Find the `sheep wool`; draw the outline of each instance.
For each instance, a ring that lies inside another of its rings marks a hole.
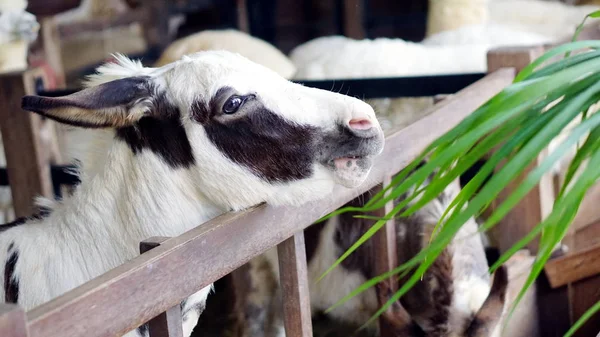
[[[184,55],[207,50],[225,50],[240,54],[248,59],[271,69],[283,77],[288,79],[292,77],[296,71],[294,64],[282,53],[271,44],[242,32],[231,29],[226,30],[208,30],[193,34],[175,41],[165,50],[157,62],[155,66],[161,66],[180,59]]]
[[[468,25],[481,24],[487,22],[488,18],[487,0],[429,0],[429,10],[428,15],[426,36],[430,36],[437,33],[456,29]]]

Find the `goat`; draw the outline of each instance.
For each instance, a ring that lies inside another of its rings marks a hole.
[[[383,150],[383,133],[371,107],[358,99],[289,82],[272,71],[237,54],[223,51],[207,51],[187,56],[162,68],[146,68],[139,63],[118,55],[118,62],[100,67],[87,83],[88,88],[71,95],[55,98],[26,95],[22,101],[23,108],[65,124],[85,128],[90,146],[86,155],[79,157],[81,182],[73,194],[58,202],[45,202],[50,213],[0,226],[0,289],[4,294],[3,302],[17,303],[28,310],[54,298],[117,266],[138,255],[137,247],[140,241],[152,236],[176,236],[225,212],[241,210],[263,202],[274,205],[297,205],[324,197],[338,184],[349,188],[357,186],[366,179],[374,159]],[[210,286],[200,290],[182,302],[184,335],[189,336],[196,324],[210,290]],[[129,332],[126,336],[147,336],[147,325]]]
[[[455,336],[484,337],[499,336],[497,331],[493,332],[503,314],[507,282],[506,271],[503,267],[497,272],[491,287],[483,244],[475,220],[471,218],[461,229],[425,274],[423,280],[416,285],[384,314],[399,336],[417,337],[422,336]],[[309,280],[314,281],[371,227],[372,221],[353,217],[357,213],[347,212],[307,228],[304,233],[305,237]],[[374,240],[369,240],[321,280],[309,284],[312,313],[319,313],[329,308],[369,279],[378,275],[373,268]],[[459,191],[459,184],[456,180],[437,197],[411,216],[396,220],[398,263],[404,263],[417,254],[428,242],[435,225]],[[246,327],[248,336],[263,336],[260,326],[266,326],[270,329],[264,336],[284,336],[281,317],[276,315],[272,322],[265,323],[260,320],[271,316],[268,311],[277,312],[268,296],[278,296],[278,293],[264,289],[263,280],[269,273],[278,274],[277,253],[272,249],[263,261],[256,259],[251,262],[252,291],[248,295],[247,314],[249,322]],[[376,290],[372,288],[354,297],[327,314],[331,319],[346,325],[361,326],[379,309],[378,299],[387,301],[389,295],[389,285],[384,282]],[[349,202],[345,206],[362,206],[372,191],[364,194]],[[378,327],[373,327],[371,333],[377,334]],[[271,268],[265,267],[265,260]],[[255,309],[262,306],[262,312]]]

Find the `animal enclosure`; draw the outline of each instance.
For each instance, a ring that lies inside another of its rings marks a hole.
[[[300,208],[259,205],[244,211],[222,215],[180,236],[171,238],[149,238],[140,244],[140,256],[43,305],[25,313],[17,306],[0,304],[0,336],[49,336],[112,336],[122,334],[149,321],[150,336],[182,336],[179,301],[237,269],[254,257],[277,246],[283,295],[285,327],[288,337],[312,336],[303,230],[318,219],[378,184],[386,184],[391,177],[417,156],[424,147],[450,129],[491,97],[511,83],[517,71],[538,55],[544,48],[533,48],[500,50],[491,52],[488,58],[490,73],[486,75],[472,74],[441,82],[439,78],[368,80],[347,81],[349,94],[367,97],[394,96],[391,92],[368,93],[365,88],[374,89],[373,83],[380,82],[380,88],[390,88],[390,83],[400,87],[404,80],[407,88],[426,87],[435,92],[420,92],[420,94],[452,94],[438,102],[423,118],[408,126],[388,133],[384,151],[378,158],[366,183],[354,190],[338,188],[328,200],[309,203]],[[20,73],[3,76],[0,83],[0,116],[7,160],[6,176],[10,181],[17,215],[26,216],[32,213],[32,198],[36,195],[52,196],[60,189],[55,186],[69,176],[57,165],[58,161],[48,153],[53,143],[43,137],[40,130],[53,128],[52,122],[21,111],[21,96],[40,92],[38,81],[44,81],[44,72],[37,68]],[[391,220],[377,238],[382,244],[374,262],[381,274],[395,264],[393,227]],[[527,202],[512,212],[542,213],[549,201],[545,199],[547,188],[553,184],[551,180],[542,184],[527,198]],[[499,224],[499,231],[528,231],[538,222],[535,218]],[[330,82],[306,82],[305,85],[331,89]],[[576,282],[580,277],[574,276],[567,280],[555,281],[555,285]],[[448,84],[431,89],[431,81]],[[503,244],[508,244],[519,237],[511,236]]]

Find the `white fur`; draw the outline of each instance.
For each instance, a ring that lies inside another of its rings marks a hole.
[[[314,311],[318,310],[324,311],[355,290],[367,280],[364,275],[357,271],[350,272],[342,267],[335,268],[320,281],[317,282],[318,278],[331,266],[333,265],[339,256],[340,252],[337,246],[334,242],[334,237],[338,219],[334,217],[325,227],[319,238],[319,243],[313,259],[309,262],[308,271],[310,285],[311,305]],[[349,321],[355,323],[364,324],[378,308],[378,304],[375,292],[372,288],[354,297],[342,305],[330,312],[331,317],[340,321]]]
[[[301,86],[287,81],[275,73],[240,56],[225,52],[206,52],[196,54],[162,68],[144,68],[138,63],[119,57],[119,63],[102,67],[99,74],[91,78],[89,84],[93,85],[124,77],[143,74],[151,77],[160,90],[164,90],[171,103],[177,105],[182,113],[182,122],[192,146],[197,165],[175,169],[154,153],[146,150],[134,155],[126,143],[114,140],[114,130],[92,131],[80,149],[87,152],[74,155],[82,162],[82,182],[73,195],[58,203],[47,201],[46,205],[54,209],[44,220],[35,220],[0,233],[0,261],[6,261],[9,245],[13,244],[20,254],[14,273],[19,281],[19,305],[28,310],[62,294],[138,255],[138,242],[152,236],[176,236],[224,212],[243,209],[262,202],[280,205],[295,205],[325,197],[334,186],[335,174],[323,165],[315,163],[314,175],[305,179],[284,183],[271,184],[225,157],[208,139],[201,125],[191,121],[187,112],[196,98],[208,99],[221,87],[230,85],[242,93],[253,92],[275,112],[287,120],[328,129],[355,117],[372,119],[375,130],[381,131],[369,106],[353,98]],[[211,287],[206,287],[189,298],[188,302],[204,301]],[[184,329],[189,335],[198,317],[186,317]],[[0,272],[0,286],[4,283]]]

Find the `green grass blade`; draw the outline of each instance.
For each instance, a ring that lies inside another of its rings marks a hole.
[[[577,321],[569,330],[564,336],[565,337],[572,337],[577,330],[582,326],[593,316],[598,312],[600,311],[600,301],[598,301],[580,317]]]
[[[545,62],[555,57],[565,53],[587,48],[600,48],[600,41],[592,40],[587,40],[583,41],[579,41],[567,43],[553,48],[547,51],[541,56],[535,60],[527,66],[523,68],[515,78],[514,82],[517,83],[522,81],[532,74],[534,70]]]

